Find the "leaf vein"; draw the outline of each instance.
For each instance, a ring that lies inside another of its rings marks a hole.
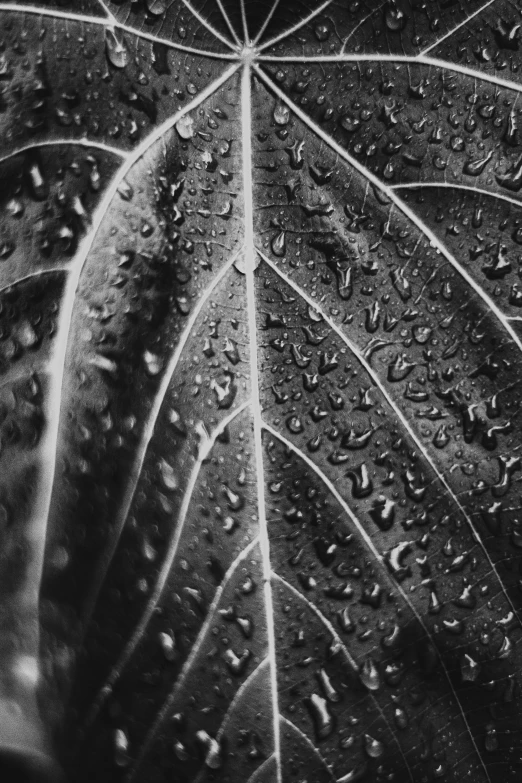
[[[101,689],[90,711],[86,722],[89,726],[96,717],[109,694],[112,687],[117,680],[141,640],[165,587],[169,575],[178,550],[179,543],[184,529],[184,525],[201,468],[213,447],[217,438],[235,418],[243,412],[249,404],[248,400],[233,411],[214,429],[204,449],[201,449],[191,471],[184,494],[174,534],[171,538],[165,558],[148,602],[136,627],[130,639]],[[227,573],[231,575],[239,560],[236,559]],[[209,610],[209,617],[213,613]],[[222,585],[226,584],[224,578]]]
[[[187,53],[216,59],[237,60],[237,54],[212,52],[194,47],[189,47],[138,29],[126,23],[121,22],[114,18],[92,16],[78,13],[61,11],[57,9],[11,3],[0,3],[0,12],[24,13],[49,18],[54,18],[67,21],[90,24],[112,29],[116,28],[137,37],[159,43],[176,50]]]
[[[300,20],[294,25],[278,35],[258,47],[258,51],[261,51],[288,37],[303,27],[314,18],[324,11],[329,6],[332,4],[333,0],[326,0],[306,17],[304,19]]]
[[[443,70],[461,74],[477,80],[485,81],[500,87],[522,93],[522,85],[487,73],[452,62],[426,56],[394,55],[342,55],[290,56],[264,55],[260,54],[256,59],[260,62],[301,62],[310,64],[317,63],[336,63],[351,62],[359,64],[364,62],[375,63],[399,63],[424,65],[436,67]]]
[[[302,121],[342,158],[361,173],[369,181],[383,192],[398,208],[430,241],[433,247],[441,253],[483,300],[507,331],[515,344],[522,352],[522,342],[505,317],[491,299],[478,285],[442,244],[432,231],[428,229],[409,207],[396,196],[395,192],[385,185],[361,164],[353,158],[316,125],[275,85],[255,66],[257,72],[276,94],[284,100]],[[316,309],[330,326],[341,338],[366,370],[379,389],[413,441],[420,450],[429,465],[439,478],[444,489],[455,502],[465,519],[475,540],[479,543],[487,560],[501,585],[502,581],[473,522],[449,484],[434,462],[424,445],[412,428],[402,412],[395,404],[378,376],[352,343],[316,303],[312,300],[274,264],[260,252],[266,262],[304,299]],[[505,597],[514,614],[518,617],[518,613],[504,587],[503,589]]]
[[[362,539],[382,570],[388,584],[393,585],[382,556],[378,551],[370,537],[360,522],[340,495],[332,483],[316,465],[298,448],[264,421],[263,427],[296,454],[311,468],[329,490],[354,524]],[[437,648],[437,654],[441,667],[444,672],[449,688],[457,705],[480,764],[483,768],[488,783],[492,783],[476,743],[465,714],[442,657]],[[407,595],[398,583],[393,583],[394,587],[408,606],[419,623],[427,637],[431,638],[429,632],[421,617]]]
[[[130,781],[135,775],[146,753],[177,696],[197,656],[205,638],[215,618],[215,613],[222,595],[227,585],[234,574],[238,566],[252,551],[259,543],[259,537],[255,537],[239,554],[229,567],[221,583],[217,589],[205,620],[189,655],[182,668],[175,684],[160,710],[139,752],[129,778]]]
[[[250,362],[251,384],[253,399],[252,410],[254,430],[254,447],[260,539],[263,562],[263,574],[269,648],[269,655],[271,663],[271,701],[273,714],[275,751],[277,762],[277,782],[282,783],[281,758],[277,721],[279,712],[276,663],[274,618],[270,580],[270,548],[265,507],[265,487],[261,425],[261,405],[259,395],[259,383],[255,281],[256,255],[254,241],[254,208],[253,201],[252,164],[251,70],[246,63],[243,71],[241,92],[242,110],[242,140],[245,242],[246,255],[245,262],[247,290],[247,309],[250,346]]]
[[[488,0],[484,5],[468,16],[461,23],[457,25],[451,30],[446,34],[429,46],[423,50],[420,54],[423,55],[441,44],[445,40],[453,35],[460,29],[471,21],[475,17],[483,12],[486,8],[492,4],[496,0]]]

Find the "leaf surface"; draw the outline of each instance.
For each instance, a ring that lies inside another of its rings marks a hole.
[[[7,774],[76,781],[279,783],[381,781],[492,783],[517,779],[521,771],[520,694],[520,387],[522,368],[520,49],[520,3],[467,0],[362,2],[179,0],[53,2],[0,4],[3,35],[0,66],[2,150],[0,254],[2,500],[0,755]]]

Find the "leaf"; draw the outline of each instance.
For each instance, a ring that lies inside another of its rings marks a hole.
[[[520,453],[522,175],[520,3],[465,0],[359,2],[196,0],[1,3],[3,39],[0,55],[1,165],[0,400],[2,570],[0,574],[0,767],[6,780],[52,780],[205,783],[337,783],[387,781],[496,783],[521,774],[520,691],[521,588]]]

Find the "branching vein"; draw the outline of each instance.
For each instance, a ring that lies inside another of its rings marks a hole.
[[[429,46],[424,49],[420,54],[423,55],[440,45],[443,41],[452,36],[460,29],[466,25],[475,17],[483,12],[486,8],[492,4],[496,0],[489,0],[481,7],[474,12],[470,14],[460,23],[439,39]]]
[[[116,147],[100,142],[88,140],[86,137],[81,139],[56,139],[31,142],[15,149],[0,157],[0,164],[1,164],[12,158],[29,151],[40,148],[66,146],[77,147],[81,147],[89,149],[97,149],[109,153],[125,160],[131,154]]]
[[[389,186],[391,190],[413,190],[425,188],[426,189],[446,188],[469,192],[482,195],[510,203],[519,208],[522,208],[522,201],[501,193],[473,186],[468,186],[460,183],[444,182],[435,182],[415,182],[393,185]]]
[[[314,613],[329,632],[336,644],[341,649],[346,661],[350,666],[355,674],[358,674],[359,668],[346,646],[331,623],[317,606],[286,580],[278,574],[273,571],[273,578],[278,581],[291,593],[299,600],[305,604]],[[379,715],[387,727],[394,741],[408,771],[410,780],[415,783],[408,761],[403,753],[402,748],[394,732],[382,710],[374,694],[368,691],[368,695]]]
[[[329,774],[331,780],[334,781],[334,777],[325,760],[319,751],[305,733],[300,729],[291,721],[284,716],[281,716],[280,720],[283,725],[299,736],[302,741],[312,750],[314,755]]]
[[[290,36],[304,27],[314,18],[322,13],[332,4],[333,0],[326,0],[306,17],[300,20],[294,25],[278,35],[258,47],[258,50],[261,51],[274,45],[280,41]]]
[[[491,83],[497,86],[518,92],[522,92],[522,85],[499,77],[495,75],[484,72],[452,62],[426,56],[370,54],[362,54],[358,55],[346,54],[320,55],[315,56],[271,55],[260,55],[256,58],[260,62],[301,62],[309,64],[320,63],[361,63],[365,62],[377,64],[381,63],[414,64],[432,66],[448,72],[458,73],[477,80]]]
[[[319,314],[329,326],[342,340],[367,373],[399,420],[411,440],[419,450],[449,497],[453,500],[469,527],[474,540],[479,544],[494,575],[503,592],[508,604],[516,616],[519,616],[510,598],[482,540],[470,516],[444,476],[440,471],[423,443],[413,429],[408,420],[388,392],[385,386],[378,375],[359,350],[346,335],[324,311],[317,302],[308,296],[302,289],[265,255],[258,251],[263,260],[303,299]]]
[[[205,17],[196,10],[188,0],[181,0],[181,1],[195,18],[213,35],[230,49],[234,51],[238,48],[234,44],[211,25]]]
[[[104,580],[115,553],[120,537],[126,521],[139,483],[150,442],[153,436],[160,412],[175,371],[188,339],[197,320],[213,292],[232,266],[242,249],[228,261],[213,280],[211,286],[204,292],[192,313],[180,337],[178,344],[170,359],[155,397],[138,446],[134,462],[131,469],[125,494],[120,504],[119,512],[114,525],[114,531],[111,544],[101,561],[96,573],[91,591],[86,603],[83,624],[85,629],[88,623]]]
[[[381,569],[388,584],[392,585],[387,569],[382,556],[375,546],[372,540],[364,528],[335,489],[330,481],[304,453],[269,425],[264,423],[264,428],[283,443],[309,466],[331,492],[353,523],[372,556]],[[485,780],[492,783],[475,740],[459,699],[453,685],[448,671],[442,658],[438,652],[439,660],[450,690],[457,705],[464,725],[473,747],[485,774]],[[422,618],[408,596],[399,584],[395,582],[393,588],[398,592],[417,620],[428,638],[430,638],[430,634]]]
[[[259,537],[257,537],[242,550],[230,566],[215,594],[212,602],[208,610],[207,615],[189,655],[183,666],[171,692],[165,701],[144,741],[130,776],[130,780],[135,776],[162,723],[169,712],[184,684],[188,675],[191,670],[205,640],[215,620],[215,614],[224,591],[241,563],[248,557],[259,544]],[[102,690],[98,699],[95,703],[89,716],[88,724],[92,722],[103,702],[98,705],[103,692]]]
[[[217,59],[237,59],[237,54],[214,52],[179,44],[155,34],[151,34],[120,22],[114,18],[93,16],[71,12],[61,11],[57,9],[11,3],[0,3],[0,12],[10,12],[36,15],[45,18],[62,20],[99,26],[112,29],[118,29],[140,38],[164,45],[170,48],[191,54]],[[228,48],[235,49],[226,39],[224,41]]]
[[[185,522],[202,465],[208,457],[217,439],[227,427],[250,403],[245,402],[229,414],[216,428],[200,450],[190,473],[185,490],[175,529],[167,550],[164,561],[145,609],[130,639],[101,689],[95,702],[89,713],[88,724],[92,723],[111,690],[133,653],[142,638],[155,609],[161,597],[174,562],[185,526]],[[222,586],[226,583],[224,579]]]
[[[259,394],[260,383],[258,366],[255,280],[256,256],[254,241],[254,220],[252,166],[251,72],[250,65],[246,64],[243,71],[242,84],[242,138],[245,244],[245,264],[247,283],[247,304],[250,350],[250,370],[252,394],[252,412],[254,431],[254,444],[260,541],[263,560],[263,570],[264,590],[271,671],[271,704],[273,713],[275,752],[278,761],[277,772],[277,783],[282,783],[280,744],[278,725],[279,714],[274,617],[272,598],[271,577],[270,548],[265,507],[265,488],[261,426],[262,422]]]
[[[237,70],[237,66],[233,66],[203,91],[181,111],[176,113],[147,137],[125,161],[116,174],[103,199],[94,214],[91,229],[80,245],[76,258],[70,271],[57,327],[51,366],[51,381],[44,413],[48,426],[41,445],[41,457],[43,468],[34,503],[34,514],[28,525],[28,533],[41,543],[31,565],[34,584],[40,587],[43,569],[44,547],[55,479],[62,394],[68,341],[77,289],[83,268],[103,220],[119,186],[133,166],[151,147],[160,138],[186,113],[192,110],[215,92]]]
[[[397,195],[395,191],[385,185],[374,175],[350,155],[303,112],[275,85],[265,75],[256,65],[257,72],[268,85],[312,131],[325,141],[328,146],[360,173],[394,203],[403,213],[427,238],[435,249],[446,258],[468,284],[485,303],[489,310],[493,312],[518,348],[522,351],[522,342],[509,321],[491,298],[456,260],[437,237],[422,221]],[[484,544],[473,522],[443,475],[438,469],[423,443],[417,436],[402,412],[393,401],[377,375],[348,338],[344,335],[343,340],[365,368],[370,375],[414,442],[420,450],[427,462],[438,477],[445,490],[454,501],[466,520],[474,538],[480,545],[489,564],[503,590],[506,600],[514,614],[518,614],[503,584]],[[304,298],[309,299],[290,279],[286,278],[289,284]],[[323,314],[324,318],[341,337],[343,333],[334,325],[332,320]],[[263,256],[281,277],[284,274],[270,260]],[[310,300],[312,306],[318,309],[317,304]]]

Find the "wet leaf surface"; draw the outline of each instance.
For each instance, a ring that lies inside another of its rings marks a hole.
[[[522,529],[520,524],[522,335],[522,172],[520,2],[466,0],[358,2],[195,0],[1,3],[0,94],[0,265],[0,560],[0,768],[5,780],[52,780],[142,783],[436,783],[517,781],[522,771],[520,680]]]

